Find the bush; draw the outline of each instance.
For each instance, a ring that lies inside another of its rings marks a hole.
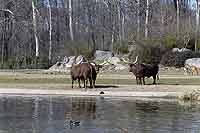
[[[50,66],[49,61],[47,57],[39,57],[36,59],[35,57],[31,57],[27,56],[29,57],[22,57],[10,58],[6,63],[5,61],[3,65],[2,63],[0,66],[1,69],[45,69],[49,67]]]
[[[67,42],[69,43],[65,45],[70,47],[67,48],[70,49],[70,53],[71,51],[70,55],[72,55],[76,56],[83,55],[86,59],[90,60],[93,59],[94,55],[93,51],[94,52],[92,48],[88,48],[88,47],[85,43],[77,42]]]
[[[163,38],[163,42],[164,46],[168,49],[173,49],[171,48],[177,47],[177,39],[175,37],[169,36],[167,36]]]
[[[128,42],[126,41],[122,41],[121,44],[118,42],[114,44],[114,51],[115,53],[124,54],[128,54],[129,52],[128,46]]]
[[[200,57],[200,53],[190,51],[184,52],[174,52],[170,51],[168,52],[162,57],[161,64],[165,66],[174,67],[183,67],[185,62],[185,60],[189,59],[190,58],[195,58]]]
[[[155,40],[147,41],[148,40],[141,42],[136,45],[136,49],[129,54],[129,59],[132,61],[134,61],[136,56],[139,56],[139,58],[138,62],[142,63],[155,64],[159,64],[163,54],[164,54],[165,50],[165,48],[161,45],[157,45],[159,44],[157,40],[155,41],[157,42],[153,43],[154,41]]]

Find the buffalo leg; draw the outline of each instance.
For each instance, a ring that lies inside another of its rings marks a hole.
[[[78,79],[79,88],[81,88],[80,81],[80,79]]]
[[[92,85],[92,80],[93,79],[89,78],[90,88],[94,87]]]
[[[156,84],[156,75],[154,75],[153,78],[153,84]]]
[[[93,80],[93,88],[97,87],[95,85],[95,82],[97,81]]]
[[[143,76],[143,83],[145,86],[145,78]]]
[[[86,88],[86,80],[84,79],[83,78],[84,88]]]
[[[72,78],[72,87],[73,89],[74,80]]]
[[[86,78],[85,83],[85,89],[87,89],[87,85],[88,81]]]
[[[142,81],[140,76],[139,78],[139,84],[143,85],[142,84]]]
[[[138,80],[138,77],[136,77],[136,82],[137,86],[139,84]]]

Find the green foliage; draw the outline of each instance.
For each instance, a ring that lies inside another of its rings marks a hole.
[[[14,58],[8,58],[10,59],[6,62],[5,62],[2,64],[0,66],[1,69],[45,69],[49,67],[50,66],[49,61],[47,57],[37,57],[39,58],[31,57],[18,57]]]
[[[190,58],[198,58],[200,57],[200,53],[193,52],[189,51],[191,52],[174,52],[170,51],[168,52],[162,57],[161,64],[165,66],[168,66],[172,67],[170,66],[179,67],[183,67],[185,62],[185,60],[186,60]]]
[[[197,48],[200,49],[200,39],[198,39],[197,42]]]
[[[174,37],[171,36],[167,36],[163,38],[163,43],[166,48],[171,49],[175,47],[177,47],[177,39]]]
[[[131,52],[129,55],[129,59],[132,61],[134,61],[136,56],[139,56],[138,61],[140,63],[157,64],[159,63],[165,51],[165,48],[161,45],[160,44],[160,40],[156,39],[147,39],[149,40],[145,40],[138,42],[137,41],[136,50],[132,51]]]
[[[128,54],[129,52],[128,46],[128,42],[126,41],[122,41],[120,45],[120,42],[115,43],[114,46],[114,52],[117,53],[124,54]]]
[[[138,62],[141,63],[155,64],[159,64],[159,63],[161,59],[161,54],[162,56],[160,48],[154,47],[149,47],[143,48],[145,47],[140,47],[139,49],[138,47],[136,51],[132,51],[129,55],[129,59],[132,61],[134,61],[136,56],[139,56],[139,58]]]
[[[69,47],[71,51],[71,55],[77,56],[82,55],[87,59],[89,60],[93,59],[93,52],[92,48],[87,48],[86,44],[79,42],[68,42],[67,46],[71,46]]]

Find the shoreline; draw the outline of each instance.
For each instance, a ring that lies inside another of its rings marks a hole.
[[[200,101],[200,90],[198,85],[141,85],[120,85],[116,86],[108,85],[104,85],[98,84],[98,88],[90,89],[89,87],[87,90],[83,89],[84,88],[80,89],[76,87],[73,90],[69,84],[66,84],[61,87],[56,86],[58,87],[49,88],[49,86],[44,87],[33,87],[29,86],[30,88],[25,87],[27,86],[15,87],[6,87],[0,86],[0,96],[20,96],[24,97],[43,96],[41,97],[48,96],[56,96],[83,97],[100,97],[121,98],[125,98],[144,99],[163,99],[189,101]]]
[[[20,88],[22,89],[12,88],[0,88],[0,95],[53,95],[74,96],[83,96],[88,97],[93,96],[112,97],[132,97],[151,98],[178,98],[178,95],[180,95],[180,92],[164,92],[158,91],[160,92],[150,91],[139,91],[123,90],[116,90],[113,88],[109,88],[109,90],[103,89],[99,89],[77,90],[72,90],[54,89],[49,90],[47,89],[26,89]],[[102,92],[105,94],[100,94]]]

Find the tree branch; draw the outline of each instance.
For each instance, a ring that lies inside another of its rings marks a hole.
[[[0,9],[0,11],[2,11],[10,13],[12,16],[14,14],[11,10],[7,9]]]

